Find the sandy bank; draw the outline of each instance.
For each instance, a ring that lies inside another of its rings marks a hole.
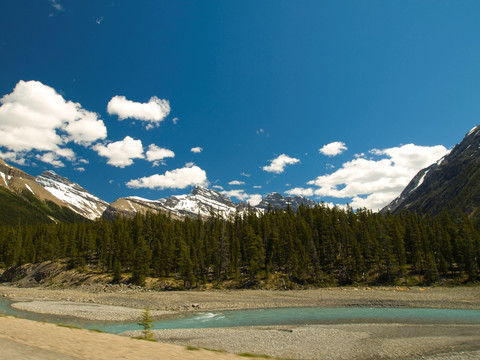
[[[170,360],[174,359],[197,360],[231,360],[243,358],[234,355],[201,350],[188,350],[182,346],[145,341],[107,334],[78,329],[65,328],[54,325],[9,317],[0,317],[0,344],[2,348],[0,355],[0,359],[47,360],[77,360],[81,359],[98,360],[125,359],[131,360],[138,359],[153,359]]]

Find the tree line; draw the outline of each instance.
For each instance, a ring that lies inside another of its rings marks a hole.
[[[281,277],[286,287],[299,285],[312,286],[323,286],[357,284],[397,284],[408,283],[414,279],[423,283],[433,283],[442,278],[453,278],[475,281],[479,278],[480,260],[480,234],[468,216],[461,214],[452,215],[445,211],[436,217],[406,212],[394,215],[374,213],[368,210],[359,210],[331,208],[320,204],[314,207],[301,206],[297,211],[271,209],[261,216],[253,213],[227,220],[214,215],[207,219],[196,218],[172,219],[169,215],[148,213],[131,218],[118,217],[112,221],[102,219],[89,223],[38,224],[27,226],[4,226],[0,228],[0,265],[7,267],[29,263],[67,259],[72,267],[95,266],[111,273],[113,281],[118,281],[126,274],[134,284],[144,285],[146,277],[176,277],[188,288],[207,283],[220,283],[234,279],[241,287],[274,276]]]

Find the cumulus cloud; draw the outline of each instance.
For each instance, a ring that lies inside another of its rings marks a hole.
[[[132,188],[166,189],[164,188],[177,189],[183,189],[189,186],[199,185],[204,186],[208,184],[206,172],[198,166],[191,164],[189,164],[184,167],[170,171],[166,171],[164,175],[156,174],[149,177],[145,177],[137,179],[133,179],[127,182],[127,186]]]
[[[347,148],[345,143],[340,141],[336,141],[325,145],[320,149],[319,148],[319,152],[327,156],[336,156],[342,153],[343,151],[347,150]]]
[[[314,195],[314,190],[311,188],[302,188],[298,187],[300,188],[294,188],[287,191],[286,192],[288,195],[293,196],[298,196],[309,197]]]
[[[153,144],[151,144],[150,146],[149,144],[149,149],[146,153],[146,157],[148,161],[153,162],[153,166],[157,166],[161,163],[163,163],[164,158],[171,158],[175,157],[175,153],[174,152],[170,150],[165,148],[161,148]]]
[[[222,186],[218,185],[213,185],[212,188],[220,190],[223,190],[224,188]]]
[[[245,183],[246,182],[235,180],[231,181],[227,184],[232,185],[244,185]]]
[[[203,148],[201,147],[194,147],[189,150],[193,153],[201,153],[203,150]]]
[[[354,208],[360,208],[364,207],[374,210],[381,209],[394,199],[405,187],[418,171],[430,165],[449,152],[441,145],[428,147],[411,144],[381,150],[375,149],[371,150],[370,154],[378,157],[369,158],[359,157],[343,164],[341,168],[330,174],[317,177],[316,179],[308,182],[309,185],[317,186],[319,188],[295,188],[288,191],[289,194],[302,194],[306,196],[313,194],[320,197],[332,197],[342,199],[351,199],[350,205]]]
[[[140,103],[129,100],[124,96],[114,96],[109,102],[107,106],[107,112],[111,115],[117,115],[120,121],[129,118],[144,121],[148,123],[146,127],[148,129],[154,128],[169,115],[171,109],[168,100],[160,99],[154,96],[150,99],[148,103]]]
[[[236,190],[222,191],[221,193],[226,196],[230,198],[236,198],[240,200],[248,203],[252,206],[255,206],[259,204],[263,197],[259,194],[248,194],[242,189],[234,189]]]
[[[12,92],[0,98],[0,146],[7,148],[13,152],[25,154],[31,151],[53,153],[65,158],[74,159],[74,152],[65,146],[71,142],[85,146],[89,145],[98,140],[106,138],[107,130],[102,120],[98,118],[97,114],[83,109],[80,104],[71,101],[67,101],[52,88],[37,81],[19,81]]]
[[[272,160],[271,161],[270,165],[264,166],[263,169],[265,171],[279,174],[284,172],[286,166],[289,165],[298,163],[301,160],[294,158],[290,157],[285,154],[283,154]]]
[[[110,143],[106,145],[101,144],[97,144],[92,147],[100,156],[108,158],[107,163],[113,166],[123,168],[133,164],[133,159],[140,159],[144,158],[143,152],[143,148],[141,140],[136,140],[130,137],[131,136],[126,136],[123,140],[115,142]]]

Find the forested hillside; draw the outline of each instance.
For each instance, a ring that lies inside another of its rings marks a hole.
[[[344,285],[357,283],[370,284],[402,284],[433,283],[447,278],[458,282],[478,280],[480,265],[480,235],[467,216],[461,215],[455,217],[444,212],[436,218],[409,213],[381,215],[364,210],[352,211],[318,205],[312,208],[301,206],[295,214],[292,210],[271,210],[261,216],[252,214],[229,221],[219,218],[174,220],[163,214],[149,214],[131,219],[117,218],[112,222],[101,220],[92,223],[56,224],[43,224],[28,226],[7,226],[0,228],[0,261],[5,267],[48,260],[69,259],[71,267],[93,266],[110,273],[113,280],[119,280],[122,274],[127,275],[133,283],[144,284],[146,277],[173,277],[188,288],[208,283],[238,287],[256,286],[271,278],[277,279],[283,287]]]

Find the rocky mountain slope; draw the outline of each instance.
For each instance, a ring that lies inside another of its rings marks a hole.
[[[82,221],[84,217],[78,215],[70,209],[66,203],[59,199],[37,183],[34,177],[24,172],[19,169],[9,165],[0,159],[0,223],[14,225],[19,223],[24,224],[29,224],[41,222],[76,221]]]
[[[406,209],[416,212],[427,213],[434,215],[439,213],[444,209],[455,211],[460,210],[474,217],[480,207],[480,125],[470,131],[459,144],[454,147],[449,153],[437,162],[419,172],[412,180],[398,197],[382,210],[384,213],[389,210],[393,213]]]
[[[40,185],[55,197],[68,205],[69,208],[75,212],[90,220],[94,220],[100,217],[109,204],[106,202],[93,195],[76,183],[73,183],[68,179],[59,175],[52,171],[47,171],[36,177],[36,182]]]
[[[130,217],[135,216],[136,213],[156,212],[169,213],[175,218],[194,217],[208,217],[212,214],[216,214],[224,218],[229,218],[234,216],[238,212],[242,213],[248,210],[244,203],[236,204],[227,197],[216,191],[199,186],[195,186],[189,194],[173,196],[156,200],[150,200],[138,197],[128,197],[118,199],[107,208],[103,216],[109,220],[119,215]],[[252,211],[261,212],[262,210],[254,208]]]

